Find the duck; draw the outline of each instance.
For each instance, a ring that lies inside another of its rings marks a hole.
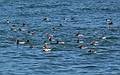
[[[62,45],[66,43],[63,41],[58,41],[57,39],[57,44],[62,44]]]
[[[22,27],[17,29],[20,31],[21,31],[25,32],[29,29],[25,28]]]
[[[45,43],[43,47],[43,51],[47,52],[50,51],[51,51],[50,45],[49,47],[48,44],[49,43]]]
[[[43,48],[43,51],[47,52],[52,50],[49,48]]]
[[[83,45],[80,45],[79,48],[82,49],[86,49],[87,47]]]
[[[88,53],[96,53],[96,50],[92,49],[88,50]]]
[[[78,32],[74,35],[77,36],[81,33],[79,32]]]
[[[58,25],[61,27],[64,25],[60,24]]]
[[[25,44],[25,41],[16,40],[16,44],[18,45],[21,44]]]
[[[84,35],[82,34],[80,34],[80,32],[76,33],[75,35],[77,38],[77,43],[80,43],[80,39],[84,38]]]
[[[12,25],[11,30],[12,31],[17,31],[16,25]]]
[[[79,38],[83,38],[85,36],[83,34],[79,34],[78,36]]]
[[[22,27],[25,27],[26,24],[24,23],[23,22]]]
[[[79,39],[78,37],[76,41],[78,42],[76,43],[84,43],[84,41]]]
[[[103,40],[107,38],[108,37],[103,36],[102,38]]]
[[[82,33],[81,35],[79,31],[78,34],[77,32],[75,36],[77,36],[79,38],[83,38],[84,36]]]
[[[53,31],[57,31],[58,29],[54,27],[53,28],[52,27]]]
[[[48,33],[46,33],[49,41],[52,41],[53,39],[53,35]]]
[[[16,42],[17,45],[22,45],[30,43],[30,40],[27,40],[25,41],[17,39]]]
[[[26,32],[30,35],[35,35],[35,32],[29,31]]]
[[[95,45],[94,46],[98,45],[98,41],[93,41],[89,44],[91,45]]]
[[[11,22],[8,20],[5,22],[8,24]]]
[[[43,20],[44,21],[49,21],[49,18],[48,17],[44,17]]]
[[[106,19],[106,21],[108,25],[112,25],[113,23],[111,19]]]
[[[22,31],[22,29],[20,28],[17,29],[20,31]]]
[[[49,41],[52,41],[52,37],[50,35],[48,38]]]

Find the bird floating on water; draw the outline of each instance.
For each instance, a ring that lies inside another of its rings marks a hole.
[[[108,25],[112,25],[113,24],[112,19],[106,19],[106,21]]]
[[[95,45],[94,46],[98,45],[99,42],[97,41],[93,41],[89,44],[91,45]]]
[[[8,24],[11,22],[8,20],[5,22]]]
[[[48,17],[44,17],[43,20],[44,21],[50,21]]]
[[[46,33],[47,35],[48,40],[51,41],[53,40],[53,35],[48,33]]]
[[[17,31],[17,29],[16,25],[12,25],[11,29],[10,27],[11,31]]]
[[[84,35],[83,34],[80,34],[80,32],[77,33],[75,35],[77,37],[77,43],[80,43],[81,41],[80,40],[84,38]],[[82,42],[84,42],[82,41]]]
[[[45,43],[43,47],[43,51],[47,52],[50,51],[51,51],[50,45],[49,47],[48,44],[49,43]]]
[[[92,49],[88,50],[88,53],[96,53],[96,50]]]
[[[66,43],[63,41],[58,41],[57,39],[57,44],[62,44],[62,45]]]
[[[30,40],[27,40],[25,41],[17,39],[16,42],[17,45],[22,45],[30,43]]]
[[[103,40],[107,38],[108,37],[103,36],[102,38]]]
[[[112,19],[106,19],[106,22],[108,26],[108,29],[111,29],[112,23],[113,25]]]
[[[84,45],[80,45],[79,48],[81,49],[85,49],[88,48]]]

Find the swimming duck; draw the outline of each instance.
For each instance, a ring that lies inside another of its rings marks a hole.
[[[17,29],[20,31],[21,31],[25,32],[29,29],[25,28],[22,27]]]
[[[93,41],[89,44],[91,45],[95,45],[94,46],[98,45],[98,41]]]
[[[80,43],[80,39],[84,38],[84,35],[82,33],[81,35],[79,31],[78,34],[77,32],[75,36],[77,37],[77,43]]]
[[[108,37],[103,36],[102,38],[103,40],[107,38]]]
[[[43,47],[43,51],[47,52],[50,51],[51,51],[50,45],[49,47],[48,44],[49,43],[45,43]]]
[[[63,41],[58,41],[57,39],[57,44],[65,44],[65,42]]]
[[[20,28],[17,29],[20,31],[22,31],[22,29]]]
[[[96,53],[96,50],[92,49],[88,50],[88,53]]]
[[[48,39],[50,41],[52,41],[52,37],[49,36]]]
[[[30,40],[22,41],[24,40],[18,40],[17,38],[16,43],[17,45],[21,45],[30,43]]]
[[[111,19],[106,19],[106,21],[108,25],[112,25],[113,23]]]
[[[77,36],[79,38],[83,38],[84,36],[82,33],[81,35],[79,31],[78,34],[77,32],[75,36]]]
[[[5,22],[8,24],[11,22],[8,20]]]
[[[22,27],[25,27],[25,23],[24,24],[23,22]]]
[[[25,44],[25,41],[16,40],[16,44],[18,45],[21,44]]]
[[[86,49],[87,47],[83,45],[80,45],[79,48],[82,49]]]
[[[74,35],[77,36],[81,33],[79,32],[78,32]]]
[[[53,39],[53,35],[48,33],[46,33],[49,41],[52,41]]]
[[[79,38],[77,38],[77,43],[84,43],[84,41],[83,41]]]
[[[11,30],[12,31],[17,31],[16,25],[12,25]]]
[[[30,35],[34,35],[36,33],[34,32],[28,31],[26,32]]]
[[[58,29],[54,27],[53,28],[52,27],[53,31],[57,31]]]
[[[61,27],[64,25],[60,24],[58,25]]]
[[[44,17],[43,20],[44,21],[49,21],[49,18],[48,17]]]

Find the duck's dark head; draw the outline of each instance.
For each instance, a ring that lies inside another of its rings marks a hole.
[[[84,46],[85,45],[80,45],[79,47],[81,50]]]
[[[78,36],[80,33],[81,32],[77,32],[75,36]]]
[[[20,40],[17,39],[16,42],[16,44],[19,44]]]
[[[29,33],[30,33],[30,31],[26,32]]]
[[[59,41],[57,39],[56,43],[59,44]]]
[[[12,25],[12,27],[16,27],[16,25]]]
[[[22,31],[22,29],[20,28],[17,30]]]
[[[58,25],[61,27],[64,25],[60,24]]]
[[[30,43],[30,40],[26,40],[27,43]]]
[[[23,23],[22,25],[24,28],[25,24],[25,23]]]

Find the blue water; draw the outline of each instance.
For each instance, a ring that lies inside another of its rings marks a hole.
[[[54,75],[107,75],[120,75],[120,0],[0,0],[0,75]],[[57,39],[61,39],[66,42],[65,43],[64,45],[52,44],[50,44],[53,49],[49,52],[45,52],[41,49],[44,43],[47,39],[46,37],[46,33],[53,34],[54,38]],[[80,40],[84,42],[82,43],[88,47],[87,49],[81,49],[77,47],[81,44],[80,43],[76,43],[76,39],[75,35],[78,31],[86,37]],[[29,45],[16,45],[16,42],[15,44],[16,39],[22,39],[26,40],[29,39],[32,43],[34,46],[34,48],[30,48]],[[108,18],[112,18],[113,24],[111,28],[109,30],[106,24],[106,19]],[[20,28],[25,30],[23,31],[12,31],[11,29],[12,25],[16,25],[16,28]],[[95,46],[88,45],[92,40],[97,40],[99,45]],[[97,53],[90,53],[86,52],[90,49],[95,49]],[[32,35],[27,34],[27,31],[31,31],[36,33]],[[43,21],[44,16],[45,17],[49,17],[49,21]],[[25,27],[21,27],[23,23],[26,23]],[[104,39],[101,39],[103,36],[108,38]],[[10,23],[6,23],[8,19]],[[59,24],[61,24],[64,26],[59,26]]]

